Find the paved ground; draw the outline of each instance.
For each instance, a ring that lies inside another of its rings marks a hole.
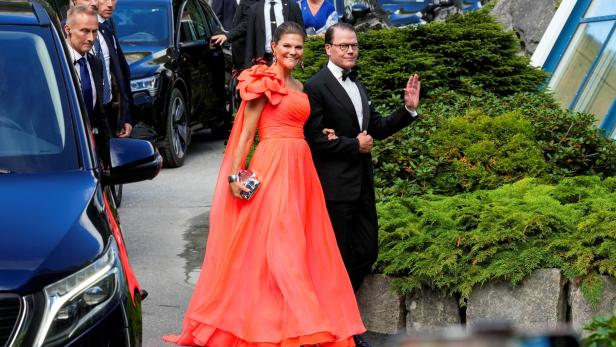
[[[181,330],[182,317],[190,299],[194,284],[199,274],[203,257],[208,228],[210,205],[216,178],[224,147],[224,141],[213,139],[208,133],[198,133],[193,138],[193,143],[189,149],[185,165],[177,169],[163,169],[157,178],[151,181],[124,185],[124,197],[120,213],[131,263],[142,287],[149,291],[149,297],[144,301],[143,308],[144,329],[143,334],[143,346],[148,347],[169,346],[160,340],[164,334],[177,333]],[[387,342],[388,336],[368,333],[365,337],[377,347],[394,347],[392,343]]]

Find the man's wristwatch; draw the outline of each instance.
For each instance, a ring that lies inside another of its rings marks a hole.
[[[230,183],[238,181],[238,175],[229,175],[228,178],[228,182]]]

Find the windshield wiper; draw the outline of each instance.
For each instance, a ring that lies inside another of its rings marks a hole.
[[[10,170],[9,169],[1,168],[0,168],[0,174],[10,174],[15,172]]]

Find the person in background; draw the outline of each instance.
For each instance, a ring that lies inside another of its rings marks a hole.
[[[338,23],[338,15],[332,3],[328,0],[300,0],[300,7],[307,35],[324,35],[325,31],[332,25]]]
[[[99,16],[98,19],[100,31],[98,43],[95,49],[96,54],[104,65],[105,73],[106,71],[103,94],[103,105],[108,116],[110,125],[115,132],[116,137],[129,137],[132,130],[132,117],[133,99],[130,84],[130,70],[127,62],[116,36],[113,23],[111,19],[118,0],[99,0],[98,11]]]
[[[223,25],[224,30],[229,31],[234,27],[234,17],[240,1],[238,0],[212,0],[212,8],[215,14]]]
[[[223,27],[228,32],[222,32],[212,36],[211,39],[211,43],[215,45],[221,45],[228,40],[232,44],[233,60],[234,68],[239,71],[244,68],[246,45],[246,38],[250,9],[259,0],[240,0],[233,21],[231,28]]]
[[[96,145],[105,164],[109,164],[108,151],[104,150],[112,135],[102,103],[103,75],[103,69],[99,60],[90,53],[97,36],[98,24],[96,13],[89,5],[78,5],[72,7],[68,10],[66,23],[64,27],[70,54],[78,77],[79,83],[94,136]]]

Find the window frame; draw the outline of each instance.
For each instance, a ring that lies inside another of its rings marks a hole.
[[[568,106],[569,109],[573,109],[579,100],[581,94],[585,89],[590,78],[597,65],[602,54],[606,50],[607,45],[616,33],[616,14],[584,18],[585,14],[594,0],[577,0],[566,22],[557,38],[555,43],[547,57],[543,65],[543,69],[551,74],[556,70],[570,45],[575,35],[583,24],[608,21],[614,21],[605,41],[597,53],[579,85],[574,96]],[[615,135],[613,132],[616,124],[616,96],[605,115],[597,115],[597,117],[603,117],[599,127]]]

